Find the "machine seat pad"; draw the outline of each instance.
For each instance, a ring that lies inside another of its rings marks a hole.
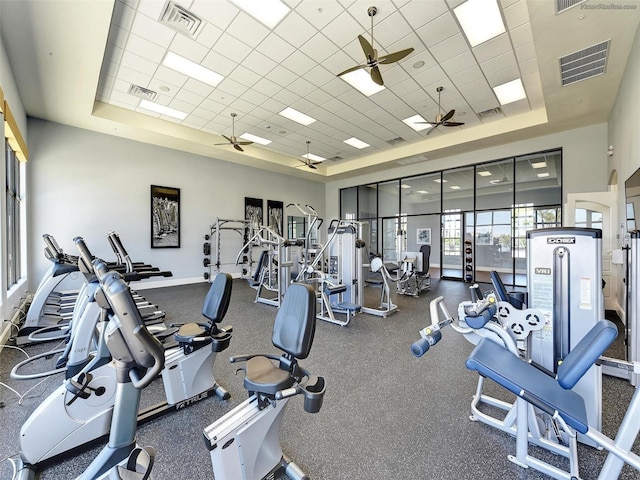
[[[475,370],[481,375],[494,381],[520,397],[539,407],[558,412],[567,424],[581,433],[586,433],[589,427],[584,401],[580,395],[571,390],[564,390],[554,378],[519,358],[505,348],[487,338],[483,338],[474,349],[466,361],[466,366],[471,370]]]
[[[329,294],[327,295],[332,295],[340,293],[345,292],[347,289],[346,285],[341,284],[335,285],[331,285],[325,282],[324,287],[324,293]]]
[[[348,311],[353,312],[358,312],[361,310],[361,306],[357,304],[348,302],[340,302],[335,305],[336,309]]]
[[[256,356],[247,361],[246,372],[244,383],[244,387],[249,391],[274,395],[278,391],[291,387],[294,382],[288,371],[278,368],[270,359],[260,356]]]
[[[209,333],[202,325],[195,323],[187,323],[180,326],[179,330],[174,335],[175,340],[181,343],[188,343],[192,342],[194,338],[201,337],[209,335]]]

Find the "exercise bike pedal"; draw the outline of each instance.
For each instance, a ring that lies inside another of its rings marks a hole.
[[[117,473],[113,471],[114,475],[109,475],[109,480],[147,480],[151,478],[151,472],[155,458],[155,450],[151,447],[136,447],[129,455],[126,466],[118,466]]]

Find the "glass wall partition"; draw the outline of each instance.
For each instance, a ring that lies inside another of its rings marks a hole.
[[[362,231],[368,232],[362,240],[366,243],[367,256],[378,255],[377,235],[378,229],[378,213],[377,209],[378,195],[378,187],[376,183],[373,184],[358,186],[358,211],[357,220],[365,223],[369,226]],[[369,260],[368,257],[365,262]]]

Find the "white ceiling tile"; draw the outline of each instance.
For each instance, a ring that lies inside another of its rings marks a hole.
[[[210,98],[207,98],[201,103],[199,107],[194,110],[194,113],[202,111],[204,113],[198,113],[198,115],[209,115],[210,117],[210,112],[215,112],[213,113],[218,114],[226,108],[226,104],[221,103],[214,100]]]
[[[506,25],[509,30],[529,22],[529,18],[528,9],[525,1],[521,0],[503,9]]]
[[[176,93],[174,99],[185,102],[192,106],[192,109],[200,104],[207,96],[197,94],[189,91],[185,89],[183,89]]]
[[[245,67],[261,75],[267,75],[277,64],[277,62],[266,56],[254,49],[244,60],[242,63]]]
[[[302,46],[301,49],[304,53],[319,63],[323,63],[324,61],[337,53],[338,49],[326,36],[321,33],[317,33]]]
[[[403,98],[408,94],[418,91],[423,91],[413,78],[409,78],[393,86],[393,92],[400,97]]]
[[[156,0],[140,0],[138,4],[137,9],[139,12],[144,14],[154,20],[158,20],[160,17],[164,9],[166,3],[162,1]],[[183,6],[181,2],[177,2]]]
[[[215,26],[224,31],[238,14],[240,10],[234,5],[228,2],[224,2],[207,0],[195,0],[191,8],[192,12],[200,16]]]
[[[447,0],[447,2],[449,6],[452,10],[467,0]]]
[[[335,74],[331,72],[321,65],[318,65],[312,69],[304,75],[306,79],[317,86],[321,87],[328,83],[332,81],[336,78]]]
[[[177,99],[174,98],[168,105],[170,107],[185,113],[189,113],[193,110],[195,106],[191,104],[181,100]]]
[[[236,114],[237,112],[241,116],[251,111],[255,108],[255,105],[247,101],[242,98],[237,98],[230,104],[230,108],[232,108]],[[239,124],[236,120],[236,126],[243,124],[242,120]],[[238,128],[236,132],[239,132]]]
[[[516,28],[510,30],[509,34],[514,47],[517,47],[529,43],[533,42],[533,35],[530,23],[526,23]]]
[[[136,14],[130,31],[143,38],[145,38],[165,48],[169,46],[176,34],[175,31],[142,14]]]
[[[400,7],[400,11],[411,26],[415,29],[419,28],[443,14],[448,10],[447,6],[443,0],[430,0],[427,2],[423,0],[413,0]]]
[[[252,88],[243,94],[242,98],[253,105],[256,106],[260,105],[270,97],[263,94]]]
[[[300,77],[297,79],[288,86],[288,90],[289,90],[302,97],[306,97],[310,93],[316,90],[318,88],[303,78]]]
[[[280,63],[283,65],[283,66],[295,72],[301,76],[306,76],[307,72],[308,72],[316,66],[316,62],[306,55],[298,50],[295,51]]]
[[[201,64],[205,67],[210,69],[221,75],[226,76],[230,74],[236,66],[236,62],[228,58],[221,55],[215,51],[210,51],[204,59]]]
[[[151,79],[151,76],[132,70],[123,66],[121,66],[118,71],[117,80],[121,80],[130,83],[145,87],[148,85]]]
[[[441,63],[465,52],[469,51],[467,43],[464,37],[461,33],[458,33],[453,36],[448,38],[444,41],[430,47],[429,50],[436,60]]]
[[[348,55],[342,51],[338,50],[332,55],[323,62],[322,63],[322,67],[333,73],[335,75],[350,68],[362,64],[356,62]]]
[[[137,35],[130,34],[126,46],[127,51],[142,57],[152,62],[159,63],[163,60],[166,49]]]
[[[137,110],[136,105],[131,105],[128,103],[119,99],[120,98],[110,98],[109,103],[117,107],[124,108],[128,110]]]
[[[305,20],[302,16],[295,12],[291,12],[274,30],[277,34],[295,47],[300,47],[310,39],[318,30]]]
[[[296,9],[296,11],[319,30],[323,29],[327,25],[335,19],[339,15],[344,12],[343,6],[333,1],[321,1],[317,2],[307,1],[302,1]]]
[[[348,14],[344,14],[339,16],[322,29],[322,33],[326,35],[329,39],[339,47],[343,48],[352,42],[357,39],[358,34],[362,33],[360,25]],[[329,4],[333,2],[325,2]]]
[[[482,63],[481,67],[484,73],[488,76],[503,70],[513,67],[517,66],[517,62],[515,56],[512,52],[508,52],[495,57],[490,59]]]
[[[272,97],[275,94],[282,89],[282,87],[265,77],[256,83],[253,87],[253,89],[268,97]]]
[[[260,106],[275,115],[284,109],[289,106],[289,105],[277,100],[274,98],[270,98]],[[268,120],[267,123],[272,123],[277,125],[284,120],[284,117],[278,115],[278,117],[272,117],[272,119]],[[278,121],[274,121],[275,118]]]
[[[421,27],[416,31],[419,36],[428,48],[442,42],[448,38],[460,32],[458,26],[450,12],[445,12],[445,13]]]
[[[245,93],[247,90],[249,88],[234,80],[227,77],[216,87],[216,90],[228,94],[238,97]]]
[[[520,72],[518,68],[514,66],[515,67],[510,67],[504,70],[487,75],[487,80],[491,86],[497,86],[516,79],[520,77]]]
[[[169,48],[169,50],[198,64],[202,61],[209,52],[210,49],[183,35],[177,35],[172,42]]]
[[[135,108],[138,104],[140,99],[136,97],[125,92],[114,90],[111,94],[109,100],[111,102],[119,102],[120,105],[126,105],[131,108],[131,107]]]
[[[299,77],[298,75],[290,70],[278,64],[268,75],[269,79],[276,83],[282,87],[286,87]]]
[[[537,74],[538,70],[538,66],[537,61],[536,59],[532,59],[524,62],[519,62],[520,71],[523,76],[535,73]]]
[[[440,66],[435,66],[426,70],[422,71],[416,75],[414,75],[414,79],[422,86],[430,84],[434,81],[438,81],[442,79],[447,78],[447,76],[444,72]]]
[[[177,87],[177,88],[181,88],[189,78],[188,76],[163,66],[159,66],[154,76],[154,81],[157,81],[159,85],[166,84]]]
[[[244,85],[248,87],[252,87],[256,83],[262,78],[260,75],[250,70],[243,65],[238,65],[234,71],[228,76],[239,83]]]
[[[252,48],[225,32],[216,43],[213,49],[218,52],[223,52],[231,58],[234,62],[239,63],[243,61],[251,52]]]
[[[465,98],[480,95],[486,95],[491,94],[491,88],[487,81],[483,77],[473,82],[458,86],[459,91]]]
[[[147,75],[152,76],[155,72],[157,68],[157,63],[151,61],[127,51],[126,50],[123,54],[121,62],[121,66],[123,66]]]
[[[336,97],[337,97],[343,93],[350,91],[356,91],[353,87],[339,77],[333,77],[335,78],[322,86],[322,89],[326,92]]]
[[[478,65],[472,67],[455,74],[450,75],[451,80],[458,86],[460,86],[476,81],[480,79],[484,79],[484,74]]]
[[[394,12],[383,20],[378,25],[374,27],[374,48],[381,50],[383,49],[389,53],[389,46],[410,34],[412,29],[403,16],[398,12]],[[410,46],[404,47],[409,48]]]
[[[510,37],[505,33],[472,48],[473,52],[479,63],[490,59],[513,50],[512,47]]]
[[[263,41],[261,44],[256,47],[256,50],[274,60],[275,62],[279,63],[292,54],[296,50],[293,46],[274,33],[270,33]]]
[[[206,124],[208,120],[204,118],[198,117],[193,115],[189,115],[184,121],[183,119],[182,125],[183,125],[190,128],[198,129],[198,130],[202,128]]]
[[[537,58],[536,57],[534,43],[529,43],[516,48],[516,56],[519,62],[523,62]]]
[[[223,33],[223,31],[217,27],[209,23],[205,23],[204,27],[203,27],[201,32],[197,35],[196,41],[200,44],[211,49]]]
[[[203,97],[207,97],[213,92],[214,88],[210,85],[200,81],[193,78],[188,78],[183,87],[183,89],[187,91]]]
[[[403,65],[407,70],[413,73],[416,73],[421,71],[432,67],[438,64],[429,51],[425,49],[420,51],[416,50],[408,57],[406,61]],[[419,62],[424,62],[424,66],[415,68],[414,65]]]
[[[462,71],[466,70],[475,66],[477,67],[477,63],[472,53],[468,49],[462,53],[448,60],[444,61],[441,65],[446,74],[450,77]]]
[[[499,103],[493,94],[480,94],[466,98],[468,103],[474,112],[478,113],[490,109],[499,107]]]

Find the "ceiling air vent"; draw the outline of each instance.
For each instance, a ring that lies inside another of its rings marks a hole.
[[[587,0],[556,0],[556,13],[559,14],[577,5],[585,2]]]
[[[400,137],[397,137],[393,139],[387,141],[388,144],[393,146],[406,142],[406,140]]]
[[[344,159],[343,158],[343,157],[337,155],[333,157],[332,157],[326,160],[336,162]]]
[[[502,111],[500,107],[496,107],[480,112],[477,114],[480,119],[484,119],[485,118],[502,114]]]
[[[605,73],[610,40],[606,41],[560,58],[561,79],[563,87],[585,79]]]
[[[152,101],[155,101],[158,95],[155,91],[133,84],[131,84],[128,93],[137,97]]]
[[[171,1],[168,1],[160,17],[159,22],[177,31],[190,37],[195,38],[203,25],[203,21],[198,16],[181,6]]]

